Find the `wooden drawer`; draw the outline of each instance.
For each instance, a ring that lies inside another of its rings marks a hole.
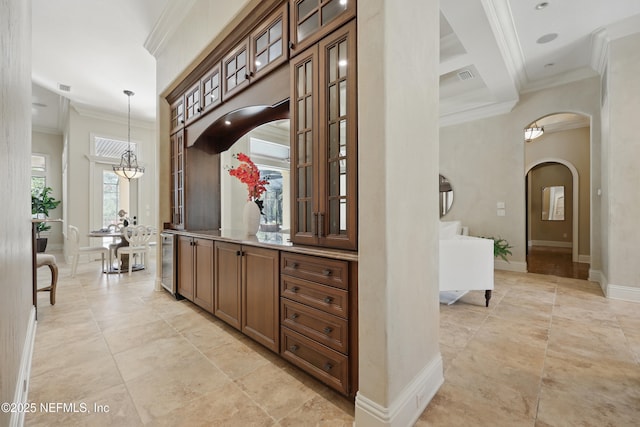
[[[312,256],[282,252],[281,257],[281,274],[284,274],[344,289],[348,289],[348,262],[344,261]]]
[[[348,291],[316,283],[281,274],[280,283],[281,296],[299,302],[326,312],[347,319],[349,314],[348,303]]]
[[[349,395],[348,370],[348,358],[341,354],[309,339],[283,326],[281,329],[281,356],[331,387],[345,394]]]
[[[313,308],[282,298],[281,301],[281,325],[286,326],[316,341],[344,354],[348,354],[348,322],[344,319],[334,316]]]

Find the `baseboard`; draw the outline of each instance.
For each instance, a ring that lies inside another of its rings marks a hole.
[[[528,243],[529,247],[536,246],[558,247],[565,248],[572,248],[573,246],[572,242],[552,241],[551,241],[530,240]]]
[[[443,365],[441,356],[439,352],[437,357],[420,372],[389,407],[385,407],[369,399],[358,392],[356,396],[355,407],[355,421],[354,425],[372,427],[403,427],[413,425],[425,409],[444,381],[443,372]]]
[[[509,271],[527,273],[527,267],[526,262],[516,262],[514,261],[508,262],[501,259],[495,259],[494,262],[494,269],[501,270]]]
[[[27,403],[32,356],[33,354],[37,323],[36,320],[36,309],[32,306],[29,318],[29,322],[20,364],[13,402],[19,405]],[[24,425],[25,411],[13,412],[9,422],[9,427],[20,427]]]
[[[621,285],[608,284],[607,287],[606,297],[612,299],[622,300],[632,302],[640,303],[640,287],[621,286]]]

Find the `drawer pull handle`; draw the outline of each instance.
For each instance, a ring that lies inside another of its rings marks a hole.
[[[329,296],[326,296],[323,301],[328,304],[332,302],[333,300],[333,298]]]
[[[331,276],[332,272],[330,269],[325,269],[322,274],[325,276]]]
[[[325,334],[328,334],[332,332],[334,330],[330,327],[328,326],[326,327],[325,327],[323,331],[324,331]]]
[[[299,317],[299,315],[297,313],[293,313],[290,317],[291,319],[295,319]]]
[[[325,362],[324,369],[326,371],[330,371],[333,367],[331,363],[327,362],[326,364]]]
[[[291,352],[295,352],[297,351],[299,347],[296,345],[291,345],[293,346],[289,346],[291,347],[289,348]]]
[[[291,264],[291,268],[296,269],[298,267],[298,263],[294,262],[292,263]]]
[[[299,287],[295,286],[291,288],[291,292],[296,293],[299,291]]]

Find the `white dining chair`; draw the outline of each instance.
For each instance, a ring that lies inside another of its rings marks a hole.
[[[108,255],[109,251],[105,246],[84,247],[80,247],[79,242],[80,236],[78,228],[72,225],[68,226],[67,240],[69,247],[69,254],[72,258],[72,268],[71,277],[75,277],[80,254],[100,253],[102,257],[102,271],[105,272],[105,255]]]
[[[147,266],[146,263],[149,252],[149,241],[154,231],[152,228],[142,225],[138,225],[131,227],[125,227],[122,232],[123,234],[123,238],[128,242],[128,246],[122,246],[117,248],[117,254],[119,274],[122,274],[122,255],[124,254],[129,255],[128,266],[128,274],[130,277],[134,263],[133,257],[140,254],[141,259],[140,261],[146,270]]]

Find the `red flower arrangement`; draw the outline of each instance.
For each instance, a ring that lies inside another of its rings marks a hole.
[[[241,163],[238,167],[229,169],[229,174],[239,179],[243,183],[247,185],[248,193],[248,201],[256,201],[266,190],[266,186],[270,182],[260,178],[260,172],[258,168],[247,155],[241,153],[232,155]]]

